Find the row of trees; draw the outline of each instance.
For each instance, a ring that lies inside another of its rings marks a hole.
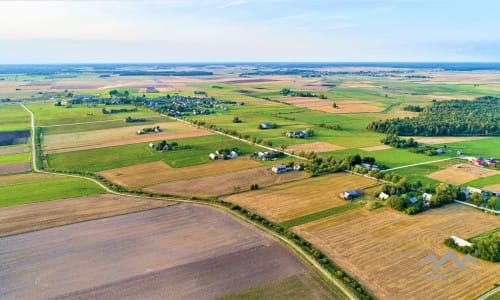
[[[475,101],[460,100],[444,101],[439,102],[435,101],[432,105],[424,107],[422,113],[415,117],[409,118],[410,117],[375,121],[369,124],[367,128],[379,132],[400,135],[429,136],[446,136],[469,135],[500,135],[500,98],[491,96],[477,98]]]
[[[398,136],[394,134],[390,134],[380,140],[384,145],[389,145],[396,148],[410,148],[409,151],[415,153],[421,153],[426,155],[431,156],[439,154],[438,149],[432,146],[419,143],[412,138],[406,139]]]
[[[403,106],[403,110],[407,111],[416,112],[421,112],[423,111],[423,107],[422,107],[418,105],[408,105],[404,107]]]
[[[445,240],[446,245],[459,251],[488,261],[496,262],[500,262],[500,233],[492,233],[480,238],[475,242],[473,242],[471,247],[465,246],[460,246],[455,243],[451,237]]]

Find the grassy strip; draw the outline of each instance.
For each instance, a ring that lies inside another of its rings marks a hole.
[[[7,164],[24,162],[28,162],[30,159],[31,153],[27,152],[22,152],[24,153],[19,153],[3,155],[0,155],[0,165],[3,164]]]
[[[318,212],[303,216],[293,219],[280,223],[280,227],[281,226],[287,229],[296,226],[311,222],[320,219],[324,218],[350,210],[360,207],[359,203],[355,202],[351,202],[344,205],[328,209]]]

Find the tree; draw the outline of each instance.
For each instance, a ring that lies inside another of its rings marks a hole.
[[[238,116],[236,116],[234,117],[232,122],[235,123],[241,123],[242,122],[241,119],[240,120]]]
[[[497,198],[493,196],[488,200],[488,207],[492,209],[495,209],[496,208]]]
[[[402,198],[395,195],[391,196],[390,196],[387,201],[387,204],[394,209],[401,211],[405,209],[405,202]]]
[[[483,203],[483,199],[484,201],[483,195],[480,193],[472,193],[471,198],[472,203],[478,206],[481,206]]]

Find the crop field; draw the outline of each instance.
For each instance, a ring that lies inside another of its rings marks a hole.
[[[0,175],[4,175],[11,174],[27,172],[31,170],[31,163],[29,162],[16,162],[18,163],[14,163],[0,164]]]
[[[365,177],[343,173],[335,174],[311,178],[303,180],[270,187],[261,190],[248,192],[234,195],[224,198],[226,201],[238,204],[251,210],[275,222],[281,222],[346,204],[349,202],[338,197],[340,192],[355,189],[361,189],[376,184],[376,181]]]
[[[447,145],[447,149],[453,152],[460,151],[466,156],[473,155],[471,156],[494,157],[499,157],[500,153],[498,149],[500,149],[500,137],[492,137],[488,138],[469,141],[460,142],[445,144]]]
[[[0,131],[12,131],[29,129],[30,123],[30,117],[27,111],[19,105],[0,105],[0,120],[1,118],[0,127]]]
[[[241,191],[250,190],[251,184],[258,184],[259,187],[264,187],[276,184],[284,183],[301,179],[308,177],[308,174],[304,172],[289,172],[282,174],[275,174],[267,167],[256,168],[217,175],[208,176],[199,178],[160,184],[148,187],[144,190],[159,193],[184,196],[211,197],[225,195]]]
[[[333,108],[333,102],[331,101],[308,97],[288,97],[284,98],[281,98],[280,101],[299,107],[312,109],[334,114],[364,113],[368,113],[381,112],[386,108],[374,105],[364,101],[345,101],[337,103],[338,108]]]
[[[406,176],[410,182],[415,182],[419,179],[424,185],[429,184],[436,184],[440,182],[438,179],[431,178],[428,176],[429,174],[443,170],[451,166],[457,165],[457,164],[462,162],[457,159],[453,159],[451,160],[444,161],[433,163],[420,165],[404,168],[399,169],[392,171],[397,174],[402,176]]]
[[[105,192],[101,188],[94,183],[80,178],[68,178],[64,177],[47,175],[41,176],[37,174],[19,174],[21,175],[0,176],[0,207],[51,200],[98,194]]]
[[[152,125],[159,126],[163,131],[159,133],[154,133],[137,135],[137,131],[148,126],[143,125],[99,130],[74,133],[69,133],[43,136],[44,153],[60,153],[101,148],[162,140],[181,139],[183,138],[213,135],[213,133],[207,130],[198,128],[179,122],[170,122],[166,123],[157,123]]]
[[[452,235],[467,238],[498,227],[500,223],[498,218],[463,206],[451,204],[441,208],[432,210],[415,216],[408,216],[385,207],[374,211],[362,210],[352,210],[294,228],[293,230],[320,248],[340,266],[356,278],[380,299],[451,299],[470,299],[493,287],[498,281],[498,274],[500,267],[496,264],[477,259],[479,267],[468,266],[478,271],[478,277],[471,281],[464,276],[448,277],[444,279],[431,279],[422,276],[431,269],[429,265],[422,265],[421,261],[430,253],[439,259],[450,250],[461,259],[464,255],[454,251],[444,245],[444,240]],[[457,268],[453,263],[450,267]],[[457,276],[461,271],[457,270]]]
[[[48,102],[44,102],[30,103],[26,106],[34,113],[36,120],[36,125],[41,126],[67,124],[71,124],[85,122],[93,122],[95,121],[124,119],[129,116],[136,117],[154,114],[151,110],[147,109],[138,108],[138,111],[133,112],[129,112],[109,114],[103,114],[102,109],[105,105],[101,105],[94,107],[88,107],[82,104],[74,105],[70,108],[67,108],[63,106],[55,106],[53,101]],[[115,105],[111,106],[105,106],[108,108],[134,108],[134,106],[128,105]],[[29,119],[29,115],[27,115],[28,121]]]
[[[344,147],[335,145],[329,143],[321,142],[311,142],[313,143],[297,144],[293,145],[286,148],[287,152],[293,152],[297,153],[302,151],[307,152],[323,152],[340,150],[345,149]]]
[[[26,152],[20,152],[22,153],[18,153],[10,154],[0,155],[0,165],[14,163],[25,162],[29,162],[31,155],[30,153]]]
[[[171,202],[165,201],[134,197],[127,197],[109,194],[96,195],[35,203],[24,205],[18,205],[0,208],[0,237],[75,223],[89,220],[102,218],[134,212],[147,210],[172,204]]]
[[[67,170],[95,172],[162,160],[170,166],[176,168],[202,164],[207,163],[214,163],[208,158],[208,154],[222,148],[237,148],[244,154],[251,154],[260,148],[220,135],[212,135],[203,137],[187,138],[175,140],[179,145],[192,146],[192,148],[163,152],[148,148],[148,143],[133,144],[111,147],[87,150],[54,154],[48,154],[47,158],[49,166],[58,170]]]
[[[376,146],[360,148],[360,150],[362,150],[368,152],[378,151],[391,149],[393,147],[386,145],[378,145],[380,146]]]
[[[498,171],[463,163],[447,167],[448,168],[426,175],[429,177],[436,180],[457,185],[463,184],[476,179],[481,178],[487,177],[500,174],[500,172]]]
[[[207,176],[211,176],[247,169],[256,168],[262,166],[258,161],[251,160],[247,157],[240,157],[236,159],[226,160],[221,160],[211,163],[179,168],[173,168],[169,166],[162,161],[135,165],[131,166],[103,171],[98,173],[114,183],[125,186],[132,187],[148,186],[163,183],[190,179]]]
[[[468,141],[472,141],[479,140],[487,138],[487,137],[464,136],[462,137],[453,137],[441,136],[439,137],[413,137],[417,142],[434,145],[432,144],[443,144],[461,142]]]
[[[1,146],[0,147],[0,156],[11,154],[15,154],[20,153],[30,152],[30,148],[25,144],[17,144],[19,145]]]
[[[0,298],[59,298],[63,299],[86,298],[157,298],[212,299],[241,292],[256,287],[287,279],[292,276],[310,273],[308,267],[288,249],[250,226],[214,208],[189,204],[180,204],[146,211],[98,220],[90,221],[7,237],[0,239],[0,260],[6,262],[0,271],[4,287],[0,291]],[[318,286],[316,282],[306,282],[307,285]],[[329,290],[324,286],[324,293]],[[90,264],[88,257],[93,258]]]

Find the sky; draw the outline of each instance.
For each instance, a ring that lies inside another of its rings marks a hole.
[[[82,0],[50,1],[16,1],[2,0],[0,4],[0,64],[29,63],[96,63],[129,62],[295,62],[390,62],[401,61],[444,62],[449,61],[500,62],[500,1],[491,0],[302,0],[183,0],[143,1],[121,0],[86,1]]]

